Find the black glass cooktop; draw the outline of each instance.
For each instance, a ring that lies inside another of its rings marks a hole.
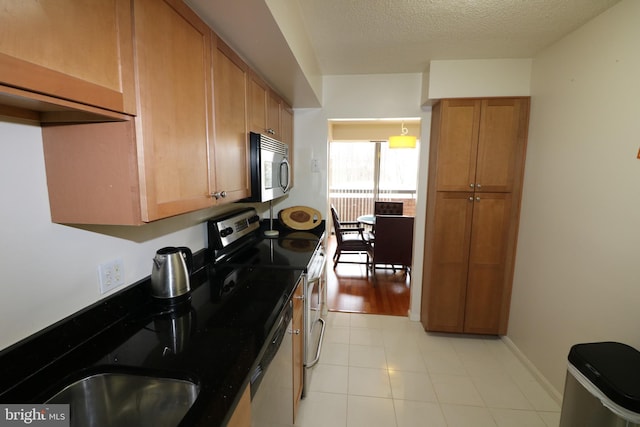
[[[223,263],[228,266],[255,266],[279,268],[305,269],[311,258],[319,242],[318,238],[311,234],[312,238],[306,239],[288,238],[266,238],[256,241],[253,245],[238,252],[227,258]]]

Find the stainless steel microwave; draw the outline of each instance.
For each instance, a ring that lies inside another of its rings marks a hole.
[[[251,196],[243,201],[266,202],[285,195],[290,190],[290,176],[289,149],[288,145],[272,138],[266,135],[250,132],[250,162]]]

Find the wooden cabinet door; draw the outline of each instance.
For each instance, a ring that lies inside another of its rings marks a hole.
[[[475,180],[475,190],[485,192],[510,192],[514,190],[514,185],[523,166],[524,153],[528,115],[528,99],[518,98],[497,98],[483,100],[481,109]]]
[[[137,63],[139,114],[132,120],[119,122],[43,127],[43,136],[52,218],[54,222],[103,224],[139,224],[211,206],[213,202],[209,195],[208,154],[211,108],[211,31],[179,0],[134,0],[135,40]]]
[[[528,118],[529,99],[525,98],[494,98],[485,100],[476,99],[444,100],[435,108],[439,108],[439,125],[436,175],[438,191],[463,191],[508,192],[513,191],[514,185],[523,166],[524,151]]]
[[[248,120],[248,127],[251,132],[265,134],[267,129],[267,113],[268,87],[264,81],[263,81],[250,70],[248,77],[249,78],[248,87],[248,105],[249,109]]]
[[[423,303],[423,320],[426,314],[426,329],[431,331],[452,332],[463,332],[464,322],[468,264],[469,260],[469,249],[474,201],[471,193],[461,192],[436,192],[435,213],[431,231],[432,244],[430,253],[425,254],[425,272],[428,285]]]
[[[443,100],[434,107],[439,109],[440,122],[432,125],[438,127],[439,133],[437,144],[436,191],[472,191],[475,183],[476,163],[481,101],[473,99],[461,99],[459,100]]]
[[[288,106],[283,104],[281,111],[281,133],[280,131],[281,139],[280,137],[281,142],[288,144],[290,149],[290,157],[292,157],[293,137],[293,110]]]
[[[135,35],[140,113],[137,119],[137,136],[143,221],[151,221],[211,206],[212,202],[209,193],[209,177],[208,148],[212,128],[211,115],[211,30],[180,0],[134,0]]]
[[[301,279],[298,284],[293,296],[293,317],[292,321],[293,337],[293,351],[292,355],[293,361],[293,423],[295,423],[299,403],[302,395],[304,367],[304,327],[303,322],[304,304],[303,295],[304,281]]]
[[[471,228],[471,234],[465,312],[464,332],[471,333],[494,334],[506,334],[506,324],[508,316],[509,300],[510,294],[509,276],[507,267],[508,245],[511,235],[510,230],[512,222],[512,193],[476,193],[473,205],[473,220]]]
[[[519,205],[528,126],[529,98],[492,98],[488,99],[457,99],[443,100],[434,107],[432,117],[431,142],[423,282],[422,319],[426,329],[433,331],[490,334],[505,334],[507,329],[519,211]]]
[[[250,387],[251,386],[247,385],[237,405],[226,426],[227,427],[251,427],[251,402]]]
[[[281,107],[281,101],[279,97],[273,92],[269,91],[268,95],[267,106],[267,128],[266,132],[274,138],[278,140],[282,140],[280,119]]]
[[[134,84],[131,13],[131,0],[72,1],[68,0],[0,0],[0,7],[3,15],[0,27],[0,92],[22,89],[31,92],[34,98],[39,100],[41,94],[79,103],[134,115],[136,111]],[[20,95],[30,97],[26,91]]]
[[[211,156],[214,162],[210,175],[212,180],[210,186],[212,194],[216,195],[219,203],[236,201],[248,197],[250,193],[248,136],[247,129],[247,66],[230,48],[218,38],[214,51],[213,64],[215,131],[214,143],[212,147]]]
[[[58,223],[136,225],[142,225],[135,134],[135,120],[128,121],[65,125],[42,126],[43,147],[46,170],[51,216],[52,221]]]

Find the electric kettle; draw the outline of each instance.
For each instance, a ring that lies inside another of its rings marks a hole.
[[[190,249],[186,247],[166,247],[158,250],[153,260],[153,264],[151,276],[151,291],[153,297],[163,299],[173,299],[184,295],[188,295],[190,291],[190,286],[189,275],[192,264],[192,253]]]

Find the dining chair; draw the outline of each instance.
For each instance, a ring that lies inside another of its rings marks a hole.
[[[376,217],[376,230],[372,264],[374,272],[377,265],[390,265],[395,273],[396,266],[400,266],[405,272],[410,273],[410,269],[412,264],[412,258],[414,223],[414,217],[398,215],[380,215]]]
[[[403,215],[403,202],[379,201],[374,201],[374,215]]]
[[[403,202],[379,201],[374,201],[374,218],[380,215],[403,215]],[[376,227],[374,222],[372,228],[372,232],[375,236]]]
[[[363,262],[357,261],[341,261],[340,258],[343,253],[351,253],[366,254],[366,259],[365,263],[368,274],[370,262],[373,255],[373,248],[370,239],[371,236],[356,222],[341,222],[335,207],[331,204],[331,212],[335,233],[337,245],[333,258],[335,268],[339,262],[348,263],[355,263],[360,264]]]

